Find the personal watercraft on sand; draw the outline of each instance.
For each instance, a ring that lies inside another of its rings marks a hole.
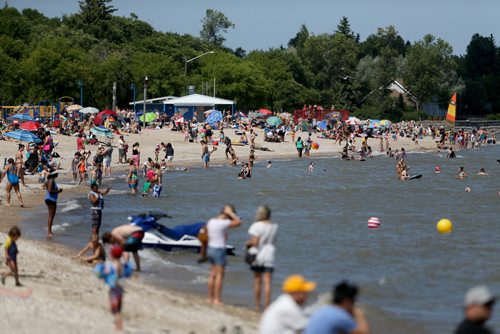
[[[201,248],[201,242],[197,237],[202,227],[206,225],[203,221],[192,224],[184,225],[180,225],[170,228],[158,223],[158,220],[162,218],[173,218],[162,212],[147,212],[142,214],[129,217],[131,224],[139,226],[144,230],[145,234],[142,243],[145,248],[151,248],[160,249],[164,251],[174,251],[185,250],[199,253]],[[227,254],[234,255],[235,247],[227,244],[226,249]]]

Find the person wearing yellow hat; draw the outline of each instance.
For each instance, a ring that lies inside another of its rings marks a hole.
[[[283,283],[282,289],[283,293],[267,308],[260,319],[259,328],[259,333],[264,334],[269,334],[278,333],[283,334],[300,332],[307,326],[308,319],[302,308],[306,303],[309,293],[315,290],[316,286],[316,282],[307,281],[302,275],[290,275]]]

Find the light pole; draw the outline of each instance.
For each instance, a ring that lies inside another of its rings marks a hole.
[[[144,83],[144,92],[143,109],[143,125],[145,128],[146,112],[146,104],[147,94],[148,78],[149,77],[145,76]]]
[[[133,95],[133,108],[135,114],[136,112],[136,87],[134,83],[131,83],[130,86],[131,91],[132,89]]]
[[[83,80],[81,79],[80,78],[77,82],[78,86],[79,84],[80,92],[80,106],[84,107],[83,106]]]
[[[185,56],[184,55],[184,60],[185,64],[184,69],[184,76],[187,76],[187,65],[188,63],[193,61],[197,59],[206,55],[215,53],[215,51],[209,51],[188,60],[187,61]]]

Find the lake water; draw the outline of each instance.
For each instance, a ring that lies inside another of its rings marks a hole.
[[[160,199],[129,196],[124,180],[114,180],[112,193],[106,197],[102,231],[127,222],[127,216],[151,209],[166,210],[175,219],[162,221],[166,226],[206,220],[216,215],[224,203],[233,203],[245,225],[230,232],[229,243],[236,246],[239,256],[231,257],[224,286],[223,299],[228,303],[253,307],[252,276],[242,259],[242,247],[257,206],[267,204],[273,211],[272,220],[279,224],[276,267],[273,296],[278,296],[281,282],[288,274],[299,273],[319,283],[317,292],[310,297],[310,305],[327,297],[332,285],[342,279],[349,279],[361,287],[360,303],[366,307],[369,321],[376,331],[382,333],[450,333],[462,317],[463,297],[467,289],[478,284],[487,284],[496,294],[500,294],[500,199],[498,193],[500,189],[500,145],[476,151],[460,151],[457,159],[447,159],[445,154],[410,154],[407,160],[412,172],[424,174],[421,179],[399,182],[395,176],[395,161],[381,156],[363,162],[324,158],[315,160],[315,172],[308,172],[308,160],[275,161],[269,170],[262,164],[256,164],[251,180],[237,180],[238,169],[223,166],[208,170],[193,170],[189,173],[177,171],[165,174],[163,195]],[[145,278],[157,285],[204,294],[208,265],[196,265],[196,255],[188,253],[170,253],[148,250],[141,253]],[[89,236],[90,226],[89,204],[86,198],[65,198],[63,192],[56,222],[56,241],[77,248],[82,247]],[[23,222],[23,234],[43,239],[46,216],[44,210],[43,217],[32,215]],[[436,221],[445,217],[453,222],[453,233],[446,235],[437,234]],[[373,215],[383,222],[379,229],[367,229],[367,219]],[[464,166],[469,175],[467,180],[455,180],[459,166]],[[492,328],[500,328],[500,318],[497,314],[490,322]],[[481,166],[487,169],[489,176],[475,175]],[[434,174],[434,165],[441,165],[442,174]],[[471,187],[471,192],[464,191],[467,186]]]

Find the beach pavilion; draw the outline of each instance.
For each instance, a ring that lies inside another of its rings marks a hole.
[[[166,113],[172,115],[176,113],[182,114],[185,119],[191,119],[195,112],[199,120],[205,120],[204,111],[208,109],[213,109],[222,110],[231,105],[231,114],[234,114],[236,103],[235,101],[198,94],[193,94],[164,101]]]

